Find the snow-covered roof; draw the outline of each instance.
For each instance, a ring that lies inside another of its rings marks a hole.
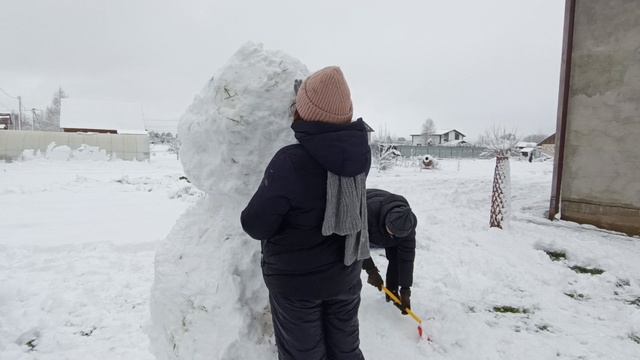
[[[536,145],[539,145],[537,146],[548,144],[555,144],[555,133],[552,134]]]
[[[537,143],[535,142],[518,142],[515,147],[518,148],[535,148],[537,145]]]
[[[449,130],[436,130],[433,134],[432,132],[431,136],[440,136],[450,132],[454,131],[458,133],[464,137],[466,137],[466,135],[455,129],[451,129]],[[424,134],[412,134],[409,136],[424,136]]]
[[[451,129],[445,130],[439,129],[441,130],[437,130],[431,135],[443,135],[449,133],[453,131],[457,132],[463,136],[467,136],[465,135],[459,131],[455,129]]]
[[[375,132],[375,130],[368,124],[363,120],[364,126],[365,124],[365,130],[366,128],[367,132]]]
[[[120,134],[137,134],[146,133],[144,124],[142,106],[138,103],[79,99],[73,98],[66,98],[61,100],[60,128],[68,128],[94,130],[115,130]]]

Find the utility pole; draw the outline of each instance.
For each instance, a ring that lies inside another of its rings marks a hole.
[[[22,130],[22,105],[21,96],[17,96],[18,101],[19,105],[19,110],[18,108],[19,113],[18,122],[18,126],[19,130]]]
[[[36,130],[35,129],[35,124],[37,120],[37,115],[36,110],[38,109],[33,108],[31,109],[32,113],[32,131]]]

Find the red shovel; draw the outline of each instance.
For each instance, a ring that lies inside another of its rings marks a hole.
[[[410,309],[409,308],[405,308],[405,310],[411,318],[413,318],[418,324],[417,331],[418,329],[419,337],[422,338],[423,338],[423,336],[422,319],[417,315]],[[386,295],[390,298],[397,304],[401,306],[402,306],[401,300],[392,292],[388,289],[382,285],[382,289]],[[428,341],[431,341],[430,337],[426,337]]]

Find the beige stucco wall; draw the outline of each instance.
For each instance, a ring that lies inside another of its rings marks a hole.
[[[82,145],[96,146],[106,151],[106,153],[123,160],[149,160],[150,148],[148,135],[108,134],[71,133],[59,132],[25,131],[1,130],[0,133],[0,159],[6,159],[10,160],[19,158],[24,150],[39,150],[42,152],[46,151],[48,145],[54,143],[57,145],[68,145],[72,150],[78,148]]]
[[[640,233],[640,0],[576,0],[574,38],[568,108],[567,130],[565,141],[565,158],[561,194],[561,213],[563,218],[632,233]]]

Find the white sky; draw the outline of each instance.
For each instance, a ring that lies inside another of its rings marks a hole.
[[[437,128],[456,128],[472,138],[494,124],[505,125],[523,135],[531,133],[552,133],[555,129],[561,50],[564,0],[442,0],[402,1],[325,0],[321,2],[273,0],[193,0],[185,1],[145,0],[0,0],[0,87],[13,95],[22,95],[26,107],[45,108],[59,84],[73,97],[141,102],[147,118],[177,119],[206,82],[242,44],[248,41],[263,42],[266,47],[283,50],[300,59],[312,70],[334,64],[342,67],[352,90],[355,112],[378,130],[385,127],[393,134],[406,136],[419,130],[424,118],[433,117]],[[16,102],[0,93],[0,110],[17,107]]]

